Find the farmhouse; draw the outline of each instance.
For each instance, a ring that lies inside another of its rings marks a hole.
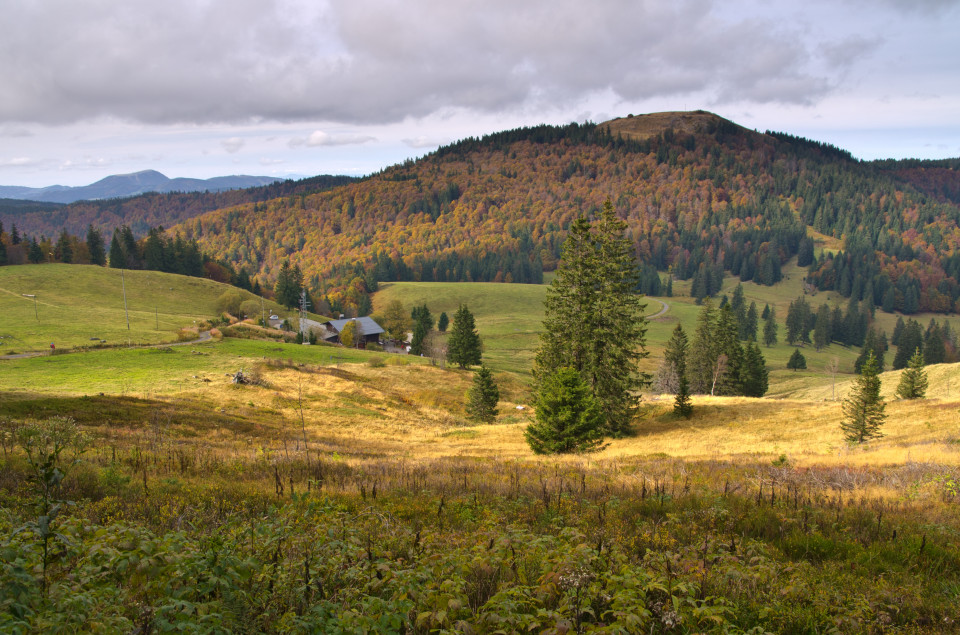
[[[362,349],[368,343],[379,343],[380,335],[384,333],[384,329],[371,318],[364,317],[332,320],[323,325],[325,330],[320,332],[323,339],[327,341],[337,341],[343,328],[347,323],[354,322],[357,326],[359,341],[359,345]]]

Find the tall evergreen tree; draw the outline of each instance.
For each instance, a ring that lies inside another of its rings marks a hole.
[[[778,329],[775,317],[775,310],[768,307],[767,316],[765,317],[763,335],[763,342],[765,346],[770,347],[776,344],[778,340],[777,335]]]
[[[71,237],[64,228],[61,232],[55,247],[56,258],[63,263],[72,263],[73,259],[73,248],[71,242]]]
[[[843,410],[844,418],[841,424],[841,428],[847,441],[851,443],[862,443],[869,439],[883,437],[880,429],[886,417],[884,400],[880,397],[881,382],[879,377],[877,359],[871,354],[864,364],[859,376],[850,395],[843,403]]]
[[[705,394],[710,392],[713,382],[714,367],[719,353],[714,337],[716,311],[709,300],[705,300],[697,319],[697,323],[690,349],[687,363],[691,392],[695,394]]]
[[[491,423],[496,419],[498,402],[500,397],[499,389],[493,379],[492,373],[482,364],[474,376],[473,383],[468,392],[468,401],[466,407],[467,413],[469,418],[482,423]]]
[[[447,343],[447,361],[456,364],[462,369],[481,363],[481,340],[476,330],[474,317],[466,305],[460,305],[459,310],[455,313],[451,330]]]
[[[29,242],[27,253],[27,257],[30,263],[37,264],[42,263],[44,259],[44,255],[43,251],[35,237],[31,237],[28,242]]]
[[[527,441],[533,451],[538,454],[559,453],[587,453],[602,449],[605,419],[599,403],[586,383],[574,368],[564,367],[544,377],[538,390],[536,402],[536,422],[528,426],[524,433]]]
[[[739,339],[739,333],[735,315],[729,304],[720,309],[713,335],[718,357],[723,355],[724,361],[718,366],[715,361],[713,371],[714,376],[711,387],[711,394],[722,395],[733,395],[742,393],[739,383],[743,360],[743,349]]]
[[[447,328],[449,324],[449,319],[446,312],[442,312],[438,318],[437,327],[438,331],[442,332],[446,332]]]
[[[820,305],[816,315],[813,340],[816,350],[820,351],[831,343],[832,331],[832,314],[828,305],[824,303]]]
[[[755,342],[749,342],[744,350],[744,358],[741,366],[739,383],[743,395],[751,397],[762,397],[767,391],[769,384],[769,374],[760,347]]]
[[[877,360],[878,372],[883,372],[885,365],[885,356],[888,346],[885,332],[878,333],[872,326],[867,331],[860,354],[854,364],[854,371],[859,374],[863,366],[867,360],[871,355]]]
[[[686,375],[686,358],[688,343],[687,337],[681,324],[677,323],[672,335],[666,346],[665,357],[666,362],[672,366],[673,371],[676,375],[677,387],[674,403],[674,414],[688,418],[692,415],[693,408],[689,388],[689,382]]]
[[[923,354],[923,331],[921,326],[916,320],[910,319],[907,323],[900,336],[896,354],[894,358],[892,366],[895,371],[906,367],[914,352],[919,349]]]
[[[758,324],[759,322],[757,307],[755,302],[751,302],[746,314],[746,320],[741,332],[741,339],[747,341],[757,341]]]
[[[114,229],[109,255],[109,266],[112,268],[127,268],[126,259],[120,239],[119,230]]]
[[[89,224],[86,238],[86,242],[90,258],[91,264],[102,266],[106,264],[106,254],[103,237],[100,231]]]
[[[546,298],[544,327],[534,365],[534,375],[539,385],[559,367],[570,367],[580,374],[600,403],[609,433],[615,436],[627,434],[638,403],[640,389],[649,382],[646,376],[638,371],[638,361],[647,355],[644,349],[646,326],[641,299],[635,292],[637,267],[633,245],[625,236],[626,224],[616,216],[611,203],[607,201],[595,226],[581,217],[572,224],[563,248],[563,256]]]
[[[907,368],[903,370],[896,392],[896,396],[905,399],[916,399],[924,397],[928,386],[928,379],[924,367],[924,358],[919,349],[918,349],[911,358]]]

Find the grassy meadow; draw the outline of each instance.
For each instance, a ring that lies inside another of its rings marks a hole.
[[[389,283],[373,299],[377,309],[394,299],[451,315],[464,302],[473,312],[501,393],[498,418],[492,425],[478,425],[466,418],[465,401],[473,374],[407,355],[231,338],[173,347],[113,348],[0,361],[0,632],[514,633],[667,633],[954,632],[960,618],[960,365],[930,366],[928,399],[908,402],[892,398],[900,372],[881,375],[888,417],[881,438],[859,447],[844,443],[839,426],[856,350],[805,350],[809,371],[782,370],[792,348],[781,344],[764,352],[772,368],[770,397],[760,399],[696,396],[690,420],[674,417],[670,396],[645,395],[632,437],[611,440],[601,452],[585,456],[532,456],[522,433],[533,417],[528,386],[546,286],[499,284]],[[57,497],[72,503],[50,524],[63,539],[44,533],[40,509],[44,494],[23,446],[41,439],[17,430],[67,415],[90,442],[79,455],[68,442],[59,465],[67,475]],[[670,308],[648,326],[648,370],[652,371],[677,320],[692,332],[699,309],[688,297],[650,298],[648,313]],[[771,289],[744,284],[747,301],[776,304],[780,320],[799,291],[799,271],[791,270],[783,285]],[[178,313],[170,329],[210,318],[220,285],[183,291],[208,312]],[[39,269],[60,281],[58,302],[82,316],[84,300],[72,296],[68,273],[46,264]],[[833,355],[842,360],[836,379],[820,370]],[[231,375],[242,368],[254,382],[233,385]],[[24,340],[26,327],[15,323],[8,330]],[[89,284],[77,285],[77,294],[90,298]],[[7,273],[10,301],[18,290]],[[193,301],[170,301],[169,312]]]
[[[217,315],[216,304],[220,295],[233,287],[210,280],[151,271],[123,270],[112,269],[88,265],[42,264],[0,267],[0,354],[49,349],[51,342],[59,348],[87,347],[106,339],[106,345],[147,344],[177,341],[178,329],[192,327]],[[275,303],[267,301],[264,308],[268,313],[283,310]],[[126,313],[124,307],[124,287],[126,292]]]

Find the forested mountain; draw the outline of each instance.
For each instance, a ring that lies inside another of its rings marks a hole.
[[[693,280],[693,294],[700,297],[716,294],[724,274],[769,285],[781,280],[781,266],[796,254],[800,265],[810,268],[810,283],[888,310],[957,312],[960,308],[960,160],[859,162],[837,147],[780,133],[750,131],[709,113],[699,111],[623,117],[606,123],[525,128],[457,141],[417,161],[408,161],[361,180],[344,177],[323,177],[225,193],[151,194],[129,199],[79,203],[47,211],[0,210],[0,221],[24,234],[54,236],[63,230],[81,236],[90,223],[107,235],[117,226],[128,225],[137,236],[156,226],[171,227],[216,259],[247,270],[265,288],[272,287],[282,264],[298,265],[311,292],[337,310],[355,310],[382,280],[539,282],[556,265],[568,226],[580,214],[591,216],[610,198],[618,215],[628,223],[628,234],[646,271],[671,272],[676,278]],[[835,253],[817,246],[814,232],[843,240],[843,249]]]
[[[328,293],[332,304],[347,308],[378,281],[400,279],[538,281],[540,269],[551,270],[556,264],[569,223],[580,214],[592,215],[608,198],[629,226],[628,234],[643,262],[683,279],[693,278],[697,295],[714,294],[724,273],[770,285],[779,281],[781,264],[801,250],[818,286],[873,299],[879,307],[885,295],[900,309],[958,309],[958,206],[948,195],[959,179],[955,164],[941,161],[932,166],[937,177],[925,180],[926,163],[865,163],[832,146],[782,134],[752,132],[707,112],[630,116],[599,125],[537,126],[461,140],[422,159],[389,168],[365,181],[332,190],[233,206],[187,221],[177,229],[198,240],[206,252],[257,273],[268,284],[287,259],[299,265],[314,293]],[[809,227],[839,238],[857,237],[843,253],[821,256],[806,237]],[[838,268],[851,272],[830,277]]]
[[[116,228],[127,224],[137,236],[144,236],[151,227],[173,225],[206,212],[245,203],[262,201],[335,187],[357,181],[355,177],[323,175],[295,181],[290,180],[239,190],[214,191],[217,181],[206,191],[160,193],[152,192],[128,198],[111,198],[76,202],[68,205],[4,199],[0,200],[0,223],[9,228],[15,225],[24,235],[54,237],[64,230],[73,235],[83,235],[90,224],[108,235]]]

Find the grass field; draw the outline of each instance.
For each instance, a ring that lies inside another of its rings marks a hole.
[[[702,632],[706,633],[951,632],[960,624],[960,523],[960,365],[931,366],[928,399],[906,402],[891,399],[900,372],[882,374],[882,390],[888,401],[884,437],[856,447],[842,439],[840,398],[849,391],[851,376],[828,377],[818,366],[840,351],[807,352],[809,371],[773,370],[770,399],[693,397],[694,416],[675,418],[670,397],[645,396],[633,434],[590,456],[539,457],[531,454],[522,434],[534,415],[527,386],[546,286],[492,284],[395,283],[382,285],[375,307],[399,298],[408,308],[425,302],[436,316],[465,302],[473,311],[501,392],[499,413],[493,425],[476,425],[465,417],[465,400],[474,373],[431,364],[429,359],[348,349],[232,339],[165,348],[118,348],[0,361],[0,590],[0,632],[124,632],[175,630],[229,632]],[[18,440],[18,426],[56,416],[71,416],[93,442],[77,464],[66,455],[63,498],[76,502],[54,520],[53,557],[45,557],[37,515],[37,483]],[[691,332],[700,308],[686,297],[674,297],[648,330],[649,368],[656,368],[666,338],[678,320]],[[745,286],[748,299],[785,306],[795,297],[796,271],[782,288]],[[772,367],[785,362],[790,346],[764,350]],[[61,306],[73,306],[67,277],[60,282]],[[241,368],[257,382],[235,385],[229,376]],[[195,318],[167,307],[181,321]],[[663,305],[650,298],[651,315]]]
[[[120,270],[87,265],[43,264],[0,267],[0,354],[37,350],[48,350],[52,342],[59,348],[88,346],[104,339],[107,345],[146,344],[177,341],[177,330],[216,317],[216,302],[220,295],[233,287],[209,280],[159,272],[124,270],[121,278]],[[269,300],[265,305],[266,312],[277,311],[282,308]],[[126,292],[126,312],[124,308],[124,287]]]

